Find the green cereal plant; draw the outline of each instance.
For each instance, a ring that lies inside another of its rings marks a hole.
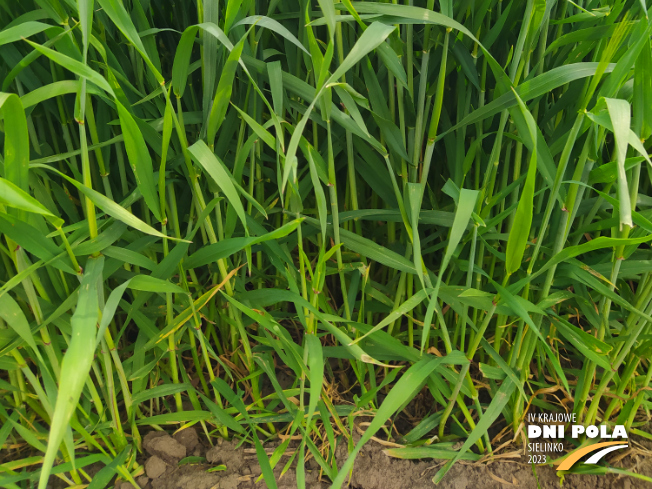
[[[526,414],[534,409],[575,413],[583,423],[622,424],[638,435],[649,418],[652,339],[652,187],[649,139],[652,134],[652,26],[645,0],[412,0],[408,1],[202,0],[0,0],[0,238],[0,486],[44,488],[52,476],[70,485],[92,483],[86,468],[97,461],[105,465],[91,487],[106,487],[116,475],[135,484],[143,432],[198,425],[211,444],[218,437],[235,437],[256,446],[265,483],[275,488],[273,472],[294,435],[301,438],[294,456],[299,488],[305,488],[304,462],[310,456],[336,489],[346,484],[357,453],[375,435],[402,444],[386,452],[394,457],[447,459],[433,480],[439,482],[455,462],[489,456],[504,448],[490,429],[499,426],[520,445]],[[408,428],[395,422],[410,403],[425,414]],[[373,416],[357,445],[352,439],[358,417]],[[333,453],[343,443],[350,456],[339,468]],[[282,434],[282,442],[269,457],[262,446]],[[278,382],[281,370],[293,380],[288,387]]]

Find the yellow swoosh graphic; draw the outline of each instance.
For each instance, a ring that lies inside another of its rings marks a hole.
[[[612,442],[604,442],[591,445],[577,450],[573,452],[558,466],[556,470],[568,470],[581,458],[585,455],[601,448],[621,444],[623,444],[623,441],[616,441]]]

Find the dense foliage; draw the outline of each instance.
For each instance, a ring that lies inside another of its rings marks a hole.
[[[405,446],[388,450],[392,456],[449,459],[434,477],[439,481],[457,460],[491,455],[523,441],[524,415],[535,410],[574,412],[583,423],[623,423],[633,432],[648,419],[652,345],[652,193],[648,139],[652,132],[652,29],[644,0],[419,0],[401,3],[273,0],[0,0],[0,64],[3,161],[0,167],[0,438],[2,487],[23,487],[39,478],[43,489],[55,462],[57,476],[72,485],[87,481],[84,466],[100,460],[127,481],[141,469],[137,461],[142,432],[198,424],[209,438],[236,436],[258,446],[282,433],[284,441],[270,458],[258,450],[267,485],[275,486],[271,472],[293,436],[302,435],[295,462],[313,456],[335,488],[343,485],[359,448],[374,435]],[[351,456],[339,472],[332,455],[337,444],[348,444]],[[372,415],[360,442],[352,443],[357,417]],[[280,385],[279,374],[291,377],[290,385]]]

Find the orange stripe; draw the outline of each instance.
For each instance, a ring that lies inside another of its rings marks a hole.
[[[595,451],[602,448],[614,445],[623,444],[627,442],[624,440],[622,441],[608,442],[604,442],[595,444],[582,448],[578,449],[570,454],[557,468],[556,470],[568,470],[581,458],[585,455]]]

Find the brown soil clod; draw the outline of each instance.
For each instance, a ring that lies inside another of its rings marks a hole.
[[[164,477],[158,479],[152,480],[151,485],[152,489],[228,489],[226,487],[222,488],[221,483],[222,477],[216,474],[206,472],[207,467],[187,465],[178,468],[172,471]],[[229,489],[237,489],[234,487]]]
[[[169,434],[162,432],[152,432],[147,434],[143,440],[143,448],[151,455],[155,455],[161,458],[162,460],[171,465],[176,465],[182,458],[186,457],[186,447],[173,438]]]
[[[155,479],[159,477],[165,473],[168,467],[166,463],[162,459],[155,455],[148,459],[145,465],[145,470],[148,478]]]
[[[141,476],[137,478],[136,481],[141,489],[143,489],[146,487],[150,480],[148,476]]]
[[[182,430],[174,434],[173,438],[182,445],[186,447],[187,453],[192,453],[199,444],[199,439],[196,431],[194,427],[190,427]]]

